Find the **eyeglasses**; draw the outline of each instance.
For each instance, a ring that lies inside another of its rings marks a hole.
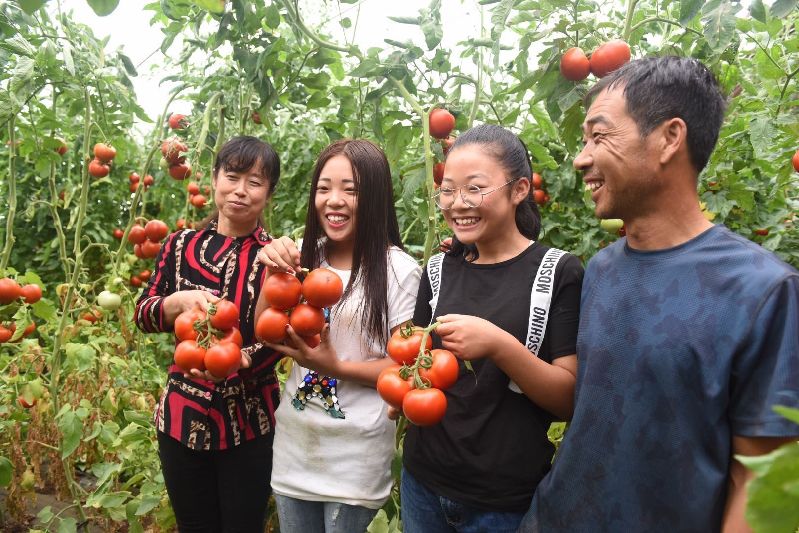
[[[482,204],[484,197],[518,180],[520,178],[514,178],[497,187],[487,191],[483,191],[483,188],[472,184],[463,186],[456,188],[449,188],[441,187],[433,196],[434,201],[439,208],[443,210],[450,210],[454,204],[456,191],[458,191],[464,204],[470,208],[477,208]]]

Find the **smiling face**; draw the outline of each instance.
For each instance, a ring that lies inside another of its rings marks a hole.
[[[459,241],[465,244],[476,244],[479,250],[489,243],[495,243],[507,238],[510,233],[517,232],[515,218],[516,207],[525,197],[529,189],[529,180],[523,179],[507,183],[519,176],[509,176],[505,168],[488,152],[476,144],[467,144],[450,152],[447,158],[444,176],[440,190],[454,195],[454,200],[450,209],[442,210],[443,216]],[[464,202],[459,191],[453,189],[463,188],[464,193],[470,184],[480,188],[484,194],[481,202],[480,195],[472,195],[476,201],[470,202],[479,207],[471,207]]]
[[[260,174],[260,165],[256,164],[246,171],[240,172],[230,171],[222,167],[214,177],[214,201],[219,212],[220,225],[227,225],[234,228],[248,230],[254,229],[271,193],[268,178]]]
[[[652,135],[642,139],[637,125],[628,113],[622,86],[599,92],[587,113],[583,128],[584,147],[573,163],[576,169],[584,172],[583,180],[591,191],[591,196],[595,204],[595,213],[600,219],[618,218],[627,220],[648,211],[650,202],[656,201],[657,193],[663,188],[664,182],[658,175],[658,159],[659,153],[654,144]]]
[[[356,229],[356,214],[358,202],[357,187],[350,160],[345,155],[338,155],[329,159],[321,170],[315,191],[314,202],[320,224],[324,232],[331,241],[338,243],[352,243],[355,237]]]

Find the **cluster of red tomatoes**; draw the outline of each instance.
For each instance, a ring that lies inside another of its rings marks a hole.
[[[243,340],[239,328],[239,310],[233,302],[222,299],[212,304],[206,312],[198,307],[183,312],[175,318],[174,331],[179,342],[175,348],[174,357],[175,364],[188,374],[193,369],[208,372],[217,379],[224,379],[239,370]]]
[[[189,200],[192,205],[197,208],[200,209],[206,206],[211,190],[208,184],[204,186],[201,193],[200,185],[194,181],[190,181],[187,185],[187,191],[189,196]]]
[[[89,163],[88,170],[89,174],[96,178],[101,178],[107,176],[110,172],[110,164],[116,155],[116,151],[110,144],[102,143],[96,143],[93,150],[95,158]]]
[[[289,324],[297,334],[302,337],[308,346],[315,347],[320,344],[320,334],[325,324],[324,308],[329,308],[339,301],[343,293],[343,282],[337,274],[326,268],[317,268],[306,275],[303,281],[289,273],[276,273],[269,276],[265,282],[263,289],[266,300],[269,305],[258,317],[255,328],[255,335],[259,340],[272,343],[280,343],[286,340],[286,328]]]
[[[388,355],[398,364],[386,368],[380,374],[377,381],[377,391],[388,404],[401,411],[409,421],[419,426],[427,426],[437,424],[443,418],[447,405],[446,397],[442,391],[452,386],[458,380],[459,368],[458,360],[450,351],[441,349],[432,349],[432,340],[422,329],[409,324],[401,327],[391,337],[387,346]],[[422,342],[426,335],[425,345],[422,350]]]
[[[616,39],[603,44],[593,51],[589,60],[582,48],[574,47],[569,49],[561,56],[560,67],[561,74],[570,81],[580,81],[584,79],[591,73],[600,78],[614,71],[629,61],[631,57],[630,47],[624,40]]]
[[[168,171],[171,177],[176,180],[184,180],[191,176],[192,169],[184,154],[188,149],[187,145],[179,138],[175,136],[163,141],[161,146],[161,150],[164,160],[168,166]]]
[[[154,178],[149,174],[145,176],[142,181],[138,173],[132,172],[129,176],[129,183],[130,181],[129,189],[131,193],[135,193],[139,187],[143,185],[145,191],[154,184]]]
[[[455,141],[455,137],[450,135],[455,125],[455,118],[447,109],[437,108],[430,112],[429,119],[429,127],[430,135],[441,142],[442,150],[445,157]],[[445,163],[439,161],[434,164],[433,170],[434,184],[435,188],[440,187],[444,175]]]
[[[543,188],[543,180],[540,174],[533,172],[531,183],[532,187],[530,193],[530,195],[535,202],[540,205],[544,205],[550,200],[549,196]]]
[[[21,299],[25,304],[33,304],[39,301],[42,297],[42,290],[40,286],[36,284],[28,284],[21,286],[15,279],[4,277],[0,279],[0,305],[5,305],[17,302]],[[4,343],[10,341],[16,330],[16,323],[9,323],[11,324],[0,325],[0,343]],[[31,322],[26,327],[21,336],[25,337],[31,334],[35,329],[35,323]]]

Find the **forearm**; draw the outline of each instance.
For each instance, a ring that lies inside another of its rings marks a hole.
[[[746,522],[745,517],[745,512],[747,500],[746,489],[746,483],[754,475],[744,465],[737,460],[733,459],[731,463],[728,484],[728,491],[721,533],[747,533],[752,531]]]
[[[574,372],[569,369],[549,363],[535,356],[511,334],[505,333],[491,357],[495,364],[513,380],[527,397],[542,408],[563,420],[569,420],[573,413],[576,376]]]
[[[335,369],[333,373],[333,377],[343,380],[356,382],[371,387],[375,387],[378,376],[383,369],[395,363],[389,357],[367,361],[338,361]]]
[[[163,308],[165,297],[157,295],[145,296],[139,299],[137,303],[134,315],[136,323],[140,330],[150,333],[157,332],[169,331],[172,327],[174,323],[174,316],[168,324],[164,317]]]

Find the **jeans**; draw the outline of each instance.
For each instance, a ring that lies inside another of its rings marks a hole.
[[[166,487],[180,533],[261,533],[264,528],[264,521],[271,489],[270,485],[272,454],[272,435],[244,442],[230,449],[212,451],[192,450],[168,435],[158,432],[159,454]]]
[[[404,533],[477,533],[481,532],[502,533],[515,533],[525,513],[521,512],[487,511],[435,494],[413,477],[407,470],[403,468],[401,483],[401,513]]]
[[[363,533],[371,522],[378,510],[336,502],[308,501],[275,494],[280,529],[281,533]]]

